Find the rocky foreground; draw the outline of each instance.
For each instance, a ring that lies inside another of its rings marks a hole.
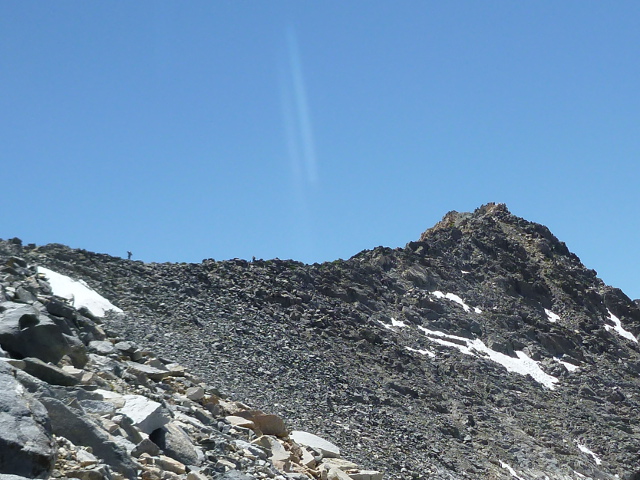
[[[113,335],[95,312],[102,313],[112,307],[110,303],[81,284],[47,270],[30,265],[22,258],[9,256],[1,270],[0,303],[0,477],[4,480],[20,480],[24,478],[66,478],[93,479],[197,480],[214,479],[235,480],[255,479],[302,480],[316,478],[335,480],[381,480],[380,472],[362,470],[354,463],[341,458],[338,447],[310,433],[289,430],[281,418],[230,400],[182,366],[139,348],[135,343]],[[66,298],[55,295],[48,276],[67,283],[77,300],[92,307],[74,308]]]
[[[340,447],[343,456],[390,479],[640,479],[640,308],[621,291],[606,285],[545,227],[511,215],[504,205],[488,204],[471,213],[451,212],[419,238],[398,249],[380,247],[364,251],[347,260],[310,265],[284,260],[204,260],[198,264],[148,264],[56,245],[23,245],[17,240],[0,242],[0,256],[22,258],[27,262],[83,281],[124,311],[120,314],[106,314],[99,325],[115,349],[110,358],[124,366],[109,381],[132,386],[169,410],[179,408],[188,388],[203,387],[206,396],[187,405],[212,416],[214,425],[196,416],[206,427],[223,432],[238,400],[285,420],[290,430],[312,432]],[[264,462],[274,464],[273,475],[318,477],[331,471],[322,463],[308,471],[295,445],[302,446],[295,436],[274,437],[289,455],[289,465],[279,466],[266,446]],[[193,473],[207,465],[204,475],[219,476],[236,469],[256,478],[242,464],[256,454],[244,454],[235,468],[198,436],[191,436],[191,444],[214,463],[193,465]],[[171,371],[169,359],[177,361],[209,387],[189,376],[132,382],[132,363]],[[31,281],[27,276],[7,279],[14,290],[5,289],[5,296],[15,304]],[[159,357],[135,358],[115,346],[123,340],[135,342],[141,352],[154,351]],[[77,333],[92,360],[101,354],[93,351],[90,342],[106,340]],[[83,368],[67,353],[73,367],[91,372],[104,369],[88,362]],[[74,298],[68,297],[81,321],[88,317]],[[34,354],[8,352],[16,362]],[[129,394],[101,385],[98,390]],[[137,447],[140,442],[113,433]],[[81,400],[64,404],[76,409]],[[252,434],[265,433],[258,424]],[[57,314],[41,313],[54,321]],[[116,404],[115,418],[123,414]],[[256,441],[249,435],[238,440]]]

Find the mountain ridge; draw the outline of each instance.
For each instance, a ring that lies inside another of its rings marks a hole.
[[[0,254],[20,254],[29,261],[80,278],[125,310],[125,316],[106,320],[109,330],[177,359],[221,389],[286,418],[295,418],[298,427],[323,434],[340,445],[356,461],[382,470],[390,478],[582,478],[639,478],[640,451],[638,413],[640,309],[621,290],[608,286],[544,226],[513,216],[503,204],[488,204],[471,213],[452,212],[405,247],[365,250],[346,260],[309,265],[289,260],[205,260],[199,264],[147,264],[60,246],[20,247],[16,243],[1,242]],[[525,367],[549,384],[516,370]]]

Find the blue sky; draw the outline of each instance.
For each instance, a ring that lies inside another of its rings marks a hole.
[[[406,245],[450,210],[469,211],[489,201],[505,202],[514,214],[545,224],[608,283],[621,288],[632,298],[640,297],[639,215],[640,101],[640,2],[539,1],[535,2],[322,1],[48,2],[0,0],[0,98],[1,238],[19,237],[28,243],[57,242],[94,251],[152,261],[200,261],[205,258],[291,258],[307,262],[347,258],[368,247]]]

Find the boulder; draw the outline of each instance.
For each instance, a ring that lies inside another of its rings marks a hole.
[[[200,465],[200,459],[197,451],[190,438],[182,428],[174,422],[170,422],[161,428],[154,430],[149,437],[159,448],[163,450],[166,455],[186,465]]]
[[[78,337],[70,335],[62,334],[69,348],[68,355],[72,362],[75,367],[82,368],[87,364],[89,359],[87,350],[84,344]]]
[[[11,355],[18,358],[27,357],[35,357],[47,362],[56,363],[65,355],[69,353],[70,348],[59,326],[32,306],[10,302],[2,302],[0,306],[0,346]]]
[[[315,468],[317,461],[316,463],[315,457],[305,448],[301,448],[302,452],[300,459],[300,463],[305,466],[309,468]]]
[[[205,474],[198,472],[192,471],[187,474],[187,480],[208,480],[208,478]]]
[[[31,478],[48,476],[54,466],[56,450],[52,435],[51,427],[45,407],[29,393],[23,387],[13,376],[12,366],[0,361],[0,473],[2,478],[9,478],[10,474]]]
[[[237,470],[230,470],[219,476],[218,475],[217,480],[254,480],[255,477],[250,476],[243,473]]]
[[[21,360],[25,363],[24,371],[33,376],[51,385],[73,386],[79,383],[79,381],[77,377],[53,365],[50,365],[37,358],[28,357]]]
[[[256,427],[255,423],[252,421],[243,417],[238,416],[234,415],[229,415],[224,418],[229,422],[230,425],[244,428],[255,429]]]
[[[371,470],[360,470],[356,472],[350,472],[349,477],[353,480],[382,480],[383,476],[382,472]]]
[[[27,268],[28,264],[26,260],[20,257],[19,257],[12,255],[7,260],[5,264],[7,266],[12,267],[16,267]]]
[[[271,414],[264,414],[263,412],[255,410],[239,411],[235,415],[246,419],[252,421],[262,434],[267,435],[274,435],[280,437],[285,437],[288,435],[288,431],[284,422],[281,417]]]
[[[285,437],[288,435],[288,431],[284,422],[281,417],[271,414],[261,414],[253,416],[253,421],[263,434],[268,435],[274,435],[280,437]]]
[[[116,444],[106,432],[86,416],[83,416],[81,411],[68,407],[63,403],[53,398],[42,397],[41,400],[49,414],[53,433],[57,436],[63,436],[76,445],[81,446],[91,447],[93,454],[111,467],[117,472],[131,479],[136,478],[136,467],[125,449]]]
[[[116,411],[116,407],[113,403],[106,401],[87,399],[83,399],[78,401],[84,412],[85,412],[95,416],[112,416]]]
[[[76,452],[76,459],[78,463],[79,463],[81,467],[88,467],[94,465],[98,465],[99,461],[93,454],[84,449],[78,449]]]
[[[65,318],[73,321],[76,317],[76,310],[69,305],[61,301],[55,299],[51,299],[45,306],[47,312],[58,317]]]
[[[178,461],[174,459],[164,455],[160,455],[156,460],[156,465],[160,466],[163,469],[175,473],[179,475],[184,474],[186,471],[185,465]]]
[[[155,430],[169,423],[170,419],[170,414],[163,408],[161,404],[141,395],[124,395],[125,404],[118,412],[125,415],[131,419],[136,427],[145,433],[150,434]]]
[[[320,452],[324,458],[335,458],[340,457],[340,450],[337,446],[318,436],[304,431],[292,431],[290,437],[297,443],[309,447]]]
[[[270,459],[275,467],[281,470],[289,470],[291,455],[289,453],[275,436],[263,435],[252,441],[253,444],[258,445],[270,452]]]
[[[193,401],[197,401],[201,400],[204,396],[205,392],[203,388],[198,386],[199,387],[191,387],[187,389],[185,393],[186,397]]]
[[[268,458],[267,453],[267,449],[261,446],[254,443],[250,443],[239,439],[235,439],[234,443],[237,449],[244,451],[245,455],[248,454],[253,455],[260,459],[264,460]]]
[[[14,301],[16,302],[28,304],[32,304],[37,301],[37,297],[29,290],[21,286],[16,289]]]
[[[343,471],[354,470],[358,470],[358,465],[355,463],[344,459],[338,458],[327,458],[322,461],[321,467],[327,469],[334,468],[338,468]]]
[[[131,454],[136,457],[140,457],[141,455],[145,453],[152,456],[156,456],[160,453],[160,449],[157,444],[148,438],[145,438],[140,441],[132,451]]]
[[[127,371],[138,377],[146,377],[151,379],[155,381],[159,381],[169,376],[171,376],[171,372],[147,365],[138,363],[131,361],[127,361]]]
[[[336,468],[332,468],[328,470],[326,478],[328,480],[352,480],[350,476],[346,473],[340,469]]]
[[[116,349],[128,354],[134,353],[138,349],[137,345],[133,342],[129,341],[120,341],[122,342],[118,342],[114,345]]]
[[[106,340],[94,340],[89,342],[88,347],[90,352],[100,355],[108,355],[116,352],[114,345],[110,342]]]

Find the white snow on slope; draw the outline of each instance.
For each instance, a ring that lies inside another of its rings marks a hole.
[[[69,299],[75,308],[85,307],[94,315],[100,317],[104,316],[106,312],[111,310],[120,313],[124,312],[93,290],[82,280],[76,280],[43,267],[38,267],[38,272],[45,276],[52,289],[54,295]]]
[[[557,357],[554,357],[554,360],[559,363],[563,365],[570,373],[579,369],[579,367],[575,365],[568,362],[566,362]]]
[[[512,476],[519,480],[524,480],[522,477],[518,476],[514,469],[511,466],[504,462],[500,461],[500,463],[501,467],[507,469]]]
[[[630,332],[624,329],[619,318],[614,315],[610,310],[606,310],[609,313],[610,319],[615,325],[614,327],[607,325],[604,326],[607,331],[614,330],[620,335],[625,338],[629,339],[637,343],[639,342],[636,337]]]
[[[602,463],[600,458],[593,452],[587,447],[581,444],[576,440],[577,448],[578,446],[579,450],[593,457],[594,460],[597,465],[599,465]]]
[[[437,291],[429,292],[433,295],[438,298],[445,298],[456,303],[460,304],[466,312],[469,312],[471,309],[459,296],[451,293],[445,293],[435,290]],[[482,310],[477,307],[473,307],[474,313],[482,313]]]
[[[417,327],[423,331],[429,340],[445,346],[456,348],[465,354],[476,356],[489,359],[504,366],[508,371],[524,375],[529,375],[535,380],[551,390],[555,389],[555,385],[559,380],[555,377],[544,372],[536,361],[527,356],[523,351],[516,351],[517,358],[512,357],[488,348],[481,340],[477,339],[473,340],[427,329],[421,326]]]
[[[392,317],[391,320],[391,324],[387,324],[379,320],[378,321],[381,325],[387,329],[392,330],[396,327],[399,328],[403,328],[407,326],[403,321],[399,321]]]
[[[545,312],[550,322],[555,323],[560,319],[559,315],[558,315],[551,311],[545,308]]]
[[[392,326],[394,327],[398,327],[402,328],[407,326],[403,321],[399,321],[392,317],[391,319],[392,321]]]
[[[409,347],[405,347],[406,350],[413,352],[418,353],[422,355],[427,355],[432,358],[436,355],[432,352],[428,350],[416,349]]]

